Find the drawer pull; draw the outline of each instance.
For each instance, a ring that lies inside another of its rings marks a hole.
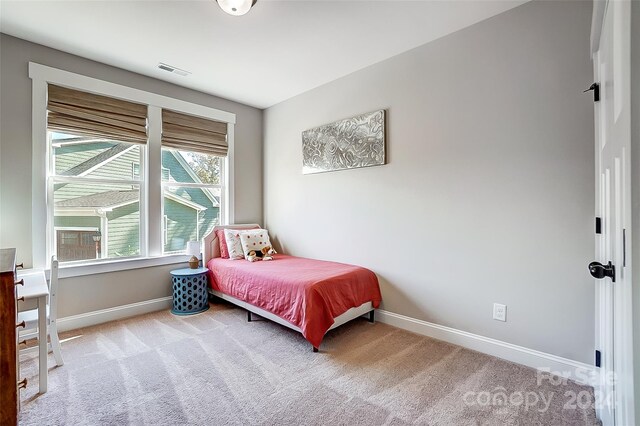
[[[24,300],[24,296],[22,296],[16,299],[19,301],[20,301],[24,302],[25,298]]]
[[[20,280],[15,282],[14,284],[16,285],[20,285],[24,286],[24,279],[20,279]]]
[[[16,269],[19,268],[23,269],[24,268],[23,263],[19,263],[21,264],[16,264],[15,267]]]
[[[19,342],[18,345],[18,346],[20,345],[24,345],[26,347],[27,345],[27,341],[25,340],[23,340]]]
[[[25,378],[23,379],[17,383],[18,390],[19,389],[26,389],[27,383],[27,379]]]
[[[22,327],[23,329],[26,325],[26,324],[24,320],[23,321],[17,324],[16,323],[16,328]]]

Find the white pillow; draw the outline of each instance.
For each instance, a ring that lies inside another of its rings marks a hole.
[[[255,230],[245,230],[240,234],[240,238],[245,259],[248,259],[249,252],[253,251],[260,252],[263,248],[271,245],[267,229],[257,229]]]
[[[230,229],[224,229],[225,237],[230,259],[238,260],[239,259],[244,259],[245,256],[243,250],[240,237],[240,234],[246,230]]]

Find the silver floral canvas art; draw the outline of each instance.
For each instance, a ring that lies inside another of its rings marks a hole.
[[[308,174],[372,166],[385,164],[385,110],[379,110],[374,112],[363,114],[305,131],[302,134],[303,164],[303,174]]]

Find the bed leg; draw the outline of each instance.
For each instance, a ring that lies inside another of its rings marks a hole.
[[[251,323],[252,319],[251,311],[247,311],[247,317],[249,323],[250,321]]]
[[[374,323],[375,318],[374,317],[374,312],[376,311],[372,310],[369,313],[369,317],[368,321],[371,323]]]
[[[316,353],[318,352],[318,348],[314,346],[313,348],[313,352]]]

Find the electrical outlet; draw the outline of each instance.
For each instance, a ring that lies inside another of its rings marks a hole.
[[[506,309],[507,309],[506,305],[497,303],[494,303],[493,308],[493,319],[506,322]]]

